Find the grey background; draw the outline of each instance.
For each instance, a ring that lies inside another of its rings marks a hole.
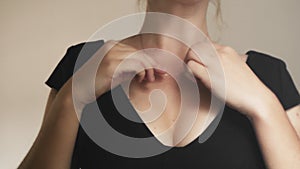
[[[1,135],[0,144],[0,168],[16,168],[32,144],[40,127],[49,89],[43,84],[65,52],[68,46],[85,41],[101,26],[118,17],[139,11],[135,0],[112,0],[108,1],[100,0],[81,1],[77,0],[62,0],[58,1],[34,0],[21,1],[13,0],[0,0],[0,19],[1,23],[0,32],[0,75],[1,79],[0,88],[0,131]],[[214,19],[209,20],[212,36],[216,39],[220,39],[220,43],[231,46],[241,53],[245,53],[249,49],[259,50],[285,60],[296,84],[300,88],[300,73],[298,48],[300,35],[299,11],[300,1],[294,0],[249,0],[224,0],[222,5],[224,22],[222,31],[218,31]],[[213,7],[210,12],[213,13]]]

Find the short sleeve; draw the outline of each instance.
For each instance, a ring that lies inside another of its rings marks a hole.
[[[298,91],[294,83],[290,74],[287,69],[285,62],[281,61],[280,72],[281,88],[282,102],[283,106],[285,109],[286,110],[300,104],[300,96]]]
[[[287,68],[286,64],[283,60],[264,53],[259,52],[255,51],[247,51],[248,57],[247,63],[260,80],[277,96],[283,107],[286,110],[300,104],[300,98],[299,93],[297,89]]]
[[[74,70],[77,59],[80,54],[80,66],[76,65],[77,70],[81,66],[104,44],[104,40],[100,40],[98,41],[97,41],[82,43],[72,46],[68,48],[65,54],[59,62],[45,83],[47,85],[51,88],[55,89],[58,91],[68,80],[73,74],[76,70],[75,69]]]

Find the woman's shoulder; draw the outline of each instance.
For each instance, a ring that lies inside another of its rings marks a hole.
[[[104,40],[97,40],[95,41],[91,41],[78,43],[73,45],[69,47],[68,46],[67,53],[68,53],[74,57],[78,57],[76,56],[78,55],[82,52],[86,52],[93,53],[97,51],[104,43]]]
[[[248,50],[250,51],[246,52],[247,58],[247,63],[249,63],[249,66],[256,67],[261,67],[262,69],[271,68],[275,68],[279,66],[284,66],[286,65],[284,61],[280,58],[274,55],[269,54],[267,53],[254,50]]]
[[[260,79],[266,83],[274,83],[276,80],[277,82],[281,79],[278,79],[278,78],[282,71],[286,69],[286,65],[285,61],[280,58],[273,55],[253,50],[251,50],[246,53],[248,57],[246,62],[248,65],[252,70]]]
[[[83,42],[73,45],[69,47],[68,48],[66,53],[62,60],[65,64],[64,65],[67,69],[68,67],[71,69],[77,69],[84,64],[87,60],[91,58],[96,51],[104,44],[104,40],[96,40],[98,41],[93,41]]]
[[[299,104],[300,98],[299,94],[294,83],[292,78],[287,68],[286,62],[279,58],[272,55],[252,50],[247,52],[249,58],[247,63],[252,70],[262,82],[272,90],[277,96],[286,110],[294,106],[295,105]]]
[[[272,55],[265,53],[253,50],[251,50],[246,53],[248,57],[246,62],[247,64],[258,77],[264,82],[270,86],[273,86],[275,82],[277,82],[280,80],[279,77],[282,71],[286,69],[286,63],[281,59]]]
[[[62,86],[74,73],[76,71],[90,58],[91,58],[94,53],[104,44],[104,40],[98,40],[96,41],[84,42],[73,45],[69,47],[68,48],[65,54],[59,62],[45,83],[50,87],[55,89],[58,91]]]

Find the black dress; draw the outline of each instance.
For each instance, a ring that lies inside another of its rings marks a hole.
[[[205,142],[200,144],[196,139],[185,147],[177,148],[173,148],[159,155],[145,158],[129,158],[116,155],[105,150],[93,142],[85,132],[81,126],[79,127],[73,154],[71,168],[92,169],[114,169],[118,168],[127,169],[143,169],[147,168],[156,169],[251,169],[262,169],[266,168],[254,131],[248,119],[243,115],[235,110],[225,106],[224,113],[218,126],[212,136]],[[247,62],[249,66],[265,85],[269,87],[277,96],[285,109],[286,110],[300,103],[300,96],[286,68],[286,64],[281,60],[271,56],[254,51],[249,51]],[[111,90],[96,100],[106,121],[116,130],[121,133],[131,137],[141,138],[153,136],[147,127],[142,123],[137,123],[129,120],[120,115],[114,106],[111,96]],[[53,89],[59,90],[66,81],[72,76],[75,63],[78,55],[85,44],[85,56],[82,60],[87,60],[96,50],[102,46],[104,42],[100,40],[92,42],[84,43],[70,47],[49,78],[45,83]],[[84,112],[89,110],[85,108],[81,120],[82,122],[96,115],[92,112]],[[112,90],[118,90],[120,97],[126,96],[119,87]],[[127,99],[128,106],[131,106]],[[96,126],[98,122],[94,122]]]

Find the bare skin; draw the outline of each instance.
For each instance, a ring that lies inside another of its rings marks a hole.
[[[245,63],[245,58],[237,54],[232,48],[216,45],[217,50],[224,66],[225,74],[229,84],[227,90],[228,96],[225,100],[227,104],[236,109],[251,119],[254,128],[256,132],[263,155],[269,169],[296,168],[300,168],[300,143],[298,134],[300,130],[299,105],[285,112],[275,95],[265,86],[258,79]],[[60,169],[70,168],[70,164],[79,122],[74,108],[72,96],[72,83],[73,77],[57,92],[52,89],[48,102],[45,113],[44,121],[38,136],[31,149],[19,167],[23,169],[55,168]],[[191,22],[208,35],[206,24],[206,12],[208,0],[150,0],[147,11],[156,11],[170,13],[183,18]],[[186,61],[203,88],[201,92],[205,92],[209,93],[210,87],[210,83],[206,71],[209,67],[197,59],[190,50],[183,47],[177,42],[164,37],[152,36],[147,36],[145,39],[144,47],[155,47],[167,50],[172,52]],[[122,60],[131,53],[135,52],[137,49],[127,43],[117,45],[106,55],[103,64],[97,72],[96,83],[96,95],[100,96],[110,89],[111,80],[113,71]],[[136,99],[142,97],[135,91],[142,90],[141,86],[147,86],[147,91],[157,87],[161,83],[169,83],[171,87],[165,91],[169,96],[176,95],[176,85],[173,85],[172,79],[167,79],[155,78],[156,74],[163,75],[153,69],[146,69],[139,73],[132,84],[133,92],[131,96],[132,103],[141,109],[147,107],[146,101],[138,102]],[[167,112],[157,123],[148,125],[154,133],[159,133],[172,122],[172,118],[177,115]],[[87,94],[83,83],[81,88],[79,89],[82,95],[80,102],[82,104],[77,111],[81,111],[84,106],[92,101],[92,97]],[[195,129],[187,139],[182,142],[177,146],[182,146],[186,145],[197,136],[199,130]],[[83,66],[77,75],[85,71],[89,66],[93,64],[93,58]],[[125,72],[132,72],[136,71],[134,67],[130,67],[121,71]],[[150,64],[143,60],[132,60],[137,64]],[[168,27],[162,25],[160,29],[168,29]],[[237,93],[246,93],[244,97]],[[174,104],[181,100],[174,100]],[[170,104],[169,107],[175,106]]]

